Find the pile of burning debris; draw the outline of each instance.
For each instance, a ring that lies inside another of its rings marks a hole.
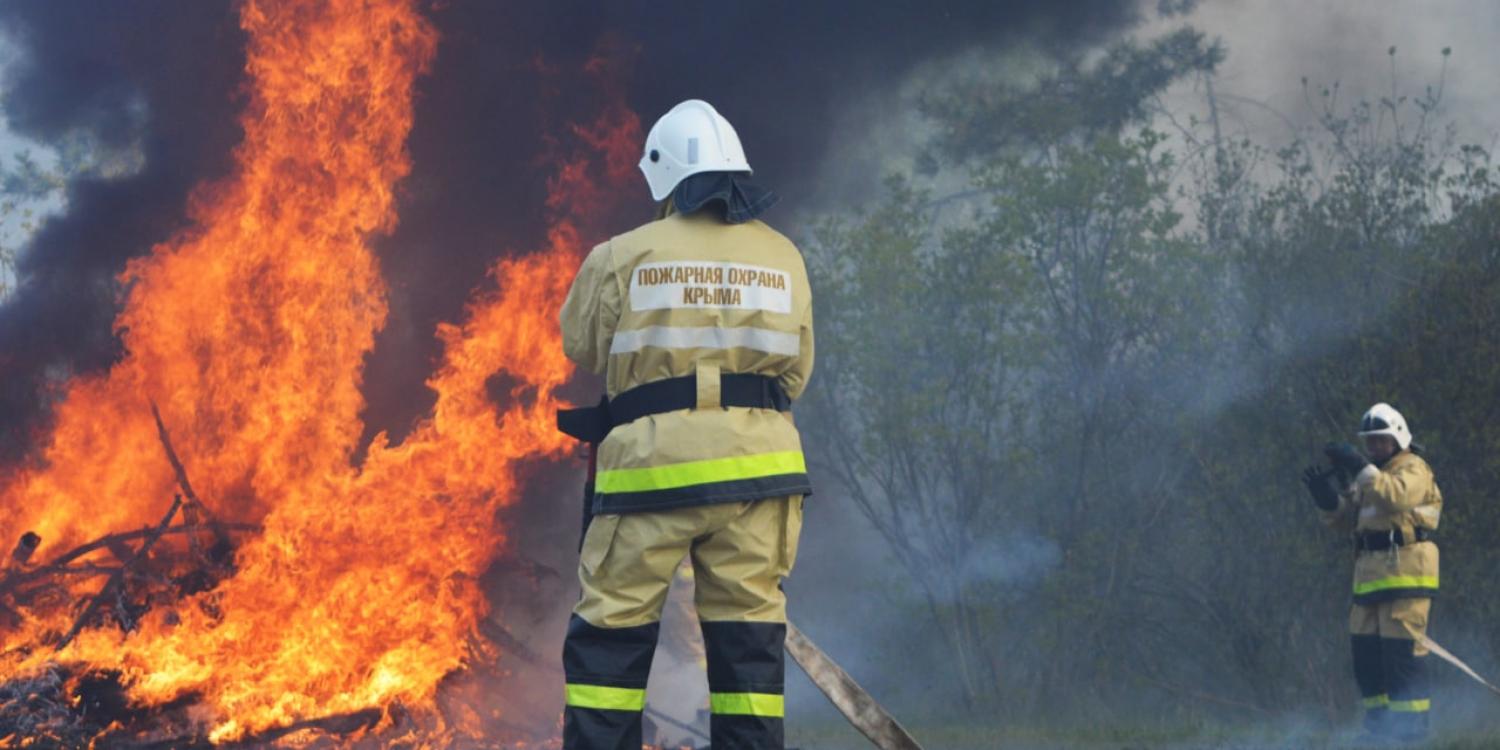
[[[33,464],[0,470],[0,555],[0,602],[0,747],[293,745],[493,747],[497,737],[546,741],[556,734],[557,665],[517,680],[526,649],[494,621],[551,612],[543,607],[495,607],[483,582],[499,565],[514,564],[519,533],[504,513],[523,497],[532,462],[561,459],[572,446],[552,425],[559,392],[573,377],[551,322],[590,238],[632,175],[642,133],[622,95],[608,89],[597,119],[556,144],[557,179],[548,181],[546,242],[529,254],[512,247],[489,269],[493,280],[467,301],[461,321],[437,326],[442,352],[424,386],[436,397],[429,413],[398,436],[365,434],[364,368],[388,314],[388,288],[370,242],[397,226],[396,186],[412,169],[405,143],[414,119],[415,81],[434,61],[439,36],[417,0],[245,0],[237,5],[244,37],[245,105],[229,174],[199,185],[187,210],[187,227],[131,261],[121,276],[122,305],[114,327],[123,351],[106,372],[83,373],[58,386],[47,435],[37,435]],[[485,386],[499,373],[513,385],[500,405]],[[143,393],[161,404],[155,426],[146,418]],[[498,684],[539,696],[494,695]]]
[[[157,748],[264,747],[292,737],[352,738],[379,724],[385,712],[375,709],[300,722],[223,745],[216,745],[193,729],[191,695],[169,705],[139,711],[130,707],[118,672],[92,671],[72,675],[66,666],[52,664],[36,675],[0,685],[0,747],[89,747],[135,749]]]
[[[74,613],[67,631],[43,630],[35,641],[12,648],[0,663],[22,662],[40,654],[59,655],[86,628],[113,628],[128,634],[144,617],[156,615],[170,622],[178,617],[172,608],[188,600],[217,619],[212,589],[234,571],[235,535],[258,531],[258,526],[220,522],[195,492],[154,403],[152,407],[163,447],[181,488],[156,526],[108,535],[70,550],[41,565],[32,560],[43,539],[31,531],[23,534],[0,572],[0,631],[17,628],[24,622],[23,612],[65,609]],[[167,748],[213,746],[199,731],[192,715],[197,696],[189,694],[167,704],[141,708],[131,706],[121,672],[48,659],[35,670],[0,684],[0,747],[80,747]],[[242,739],[230,746],[262,746],[297,733],[351,735],[369,729],[386,717],[401,719],[399,707],[389,710],[371,709],[299,722]],[[87,579],[104,580],[91,596],[77,600],[73,592]],[[181,541],[174,545],[163,543],[171,537]]]
[[[197,495],[154,403],[152,409],[163,450],[177,477],[179,491],[158,523],[147,528],[110,534],[78,546],[40,564],[34,560],[43,540],[34,532],[25,532],[0,569],[0,636],[25,625],[28,613],[67,611],[72,617],[68,629],[40,629],[31,640],[0,650],[0,667],[33,664],[0,685],[0,747],[192,748],[197,747],[268,747],[284,742],[300,747],[336,746],[423,747],[440,735],[457,747],[459,738],[441,729],[443,718],[416,717],[399,703],[297,721],[225,742],[213,742],[206,734],[199,694],[188,693],[160,705],[135,705],[128,696],[128,679],[121,671],[68,659],[65,649],[86,630],[113,630],[126,635],[151,616],[175,625],[179,606],[192,606],[218,621],[216,585],[234,575],[237,538],[259,533],[258,525],[221,522]],[[479,630],[489,646],[476,644],[474,652],[497,657],[496,647],[533,665],[543,662],[536,652],[493,620],[483,619]],[[474,665],[471,676],[494,678],[495,663]]]

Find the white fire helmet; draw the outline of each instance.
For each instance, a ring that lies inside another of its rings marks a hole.
[[[1401,450],[1407,450],[1413,440],[1404,417],[1390,405],[1382,402],[1374,405],[1363,416],[1359,433],[1362,438],[1377,435],[1389,435],[1395,439]]]
[[[643,157],[639,164],[655,201],[663,201],[683,179],[697,173],[713,171],[750,172],[739,137],[730,123],[705,101],[692,99],[679,103],[657,121],[647,135]]]

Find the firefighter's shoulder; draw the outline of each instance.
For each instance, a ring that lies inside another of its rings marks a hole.
[[[1406,470],[1412,470],[1432,474],[1432,468],[1425,458],[1415,451],[1407,450],[1399,453],[1390,460],[1383,469],[1388,472],[1394,472]]]

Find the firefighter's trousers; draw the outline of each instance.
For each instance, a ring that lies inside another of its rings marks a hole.
[[[673,573],[684,556],[691,556],[695,579],[695,601],[706,647],[711,716],[711,746],[717,750],[783,748],[785,597],[779,586],[794,564],[802,517],[801,495],[658,511],[596,516],[590,523],[581,548],[579,574],[582,596],[571,617],[564,647],[566,687],[564,747],[570,750],[616,750],[642,746],[641,714],[662,611]]]
[[[1350,618],[1350,628],[1354,671],[1365,711],[1365,726],[1373,733],[1391,735],[1405,739],[1418,739],[1427,733],[1430,698],[1427,670],[1427,649],[1418,641],[1426,632],[1431,604],[1431,598],[1402,598],[1375,604],[1353,605]]]

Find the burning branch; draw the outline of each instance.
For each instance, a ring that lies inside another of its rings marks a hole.
[[[152,546],[160,539],[183,504],[182,495],[175,495],[173,503],[161,521],[146,537],[133,556],[122,564],[110,577],[97,595],[95,595],[54,649],[54,653],[62,651],[77,635],[93,616],[101,604],[108,598],[120,596],[118,590],[124,579],[126,572],[140,560],[144,558]]]
[[[23,569],[40,543],[40,537],[32,532],[27,532],[21,538],[12,553],[10,561],[6,563],[0,578],[0,595],[19,584],[18,579],[25,574],[16,572]],[[0,602],[0,625],[11,626],[20,622],[20,616],[14,611]]]
[[[62,651],[93,618],[101,605],[113,599],[121,621],[128,629],[130,617],[125,602],[124,580],[157,542],[168,533],[186,534],[195,557],[209,567],[215,567],[233,547],[229,537],[229,530],[255,530],[255,526],[225,524],[217,520],[197,494],[178,455],[156,404],[151,402],[151,411],[157,427],[157,433],[182,492],[176,495],[169,511],[156,526],[136,531],[107,535],[63,554],[46,566],[27,570],[27,564],[42,541],[38,535],[29,531],[21,537],[0,580],[0,595],[11,594],[14,599],[21,586],[54,577],[82,575],[107,575],[108,579],[98,593],[94,595],[55,648],[56,653]],[[108,549],[121,563],[117,568],[92,564],[72,565],[72,561],[100,549]],[[196,536],[205,520],[212,529],[214,544],[205,556]],[[0,622],[17,622],[20,618],[12,608],[0,604]],[[183,513],[183,524],[174,528],[170,525],[180,509]],[[140,539],[141,545],[133,549],[128,543]]]
[[[172,445],[169,434],[155,402],[151,400],[149,405],[156,424],[158,436],[176,476],[179,485],[188,501],[184,514],[186,525],[196,528],[205,518],[213,530],[215,544],[213,549],[227,549],[232,548],[230,541],[222,525],[201,500],[193,489],[185,469]],[[196,557],[203,557],[196,535],[189,534],[189,543]]]
[[[154,533],[154,529],[146,528],[133,531],[108,535],[79,546],[59,556],[48,564],[30,569],[11,570],[4,578],[0,578],[0,595],[14,594],[18,599],[26,597],[22,586],[54,577],[104,575],[112,574],[120,568],[86,563],[70,564],[78,558],[100,549],[120,550],[127,543],[142,539]],[[198,526],[180,525],[170,527],[161,532],[162,536],[192,533],[200,530]],[[222,524],[225,531],[244,532],[259,532],[261,527],[253,524]],[[35,534],[29,532],[22,538],[31,537],[40,540]],[[129,557],[116,554],[117,558],[123,561]]]
[[[179,484],[188,499],[189,504],[203,508],[202,503],[192,488],[186,472],[173,447],[166,427],[156,404],[153,399],[150,403],[151,411],[157,427],[159,437],[162,443],[169,461],[176,475]],[[203,512],[207,513],[206,507]]]
[[[25,565],[36,550],[39,545],[41,540],[39,536],[33,532],[26,532],[18,542],[16,547],[13,551],[11,556],[13,565]]]
[[[130,542],[143,538],[153,533],[150,528],[109,535],[80,546],[60,556],[39,572],[49,568],[61,569],[73,560],[84,555],[102,548],[112,548],[121,543]],[[222,525],[227,531],[248,532],[257,532],[261,530],[260,525],[231,523]],[[170,527],[161,532],[163,536],[189,533],[200,529],[198,527],[184,524]]]

